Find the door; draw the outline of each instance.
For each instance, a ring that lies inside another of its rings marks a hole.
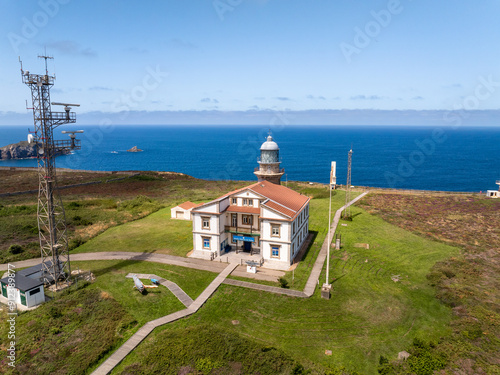
[[[26,300],[26,296],[25,292],[21,291],[20,292],[21,304],[25,306],[27,306]]]
[[[252,242],[246,241],[244,241],[244,251],[246,252],[250,252],[252,247]]]
[[[179,219],[183,219],[184,217],[184,212],[182,211],[176,211],[176,218]]]
[[[8,298],[7,287],[7,285],[3,283],[1,283],[2,295],[6,298]]]
[[[232,225],[230,226],[235,227],[239,226],[237,224],[237,214],[232,214],[231,217]]]

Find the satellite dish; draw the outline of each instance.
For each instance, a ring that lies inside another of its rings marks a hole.
[[[29,144],[33,143],[34,138],[32,134],[28,134],[27,140]]]

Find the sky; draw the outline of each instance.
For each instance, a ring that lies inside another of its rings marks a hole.
[[[24,1],[0,0],[0,110],[0,124],[30,123],[32,115],[26,112],[25,100],[30,98],[29,88],[21,83],[18,57],[22,59],[24,69],[34,73],[44,73],[44,61],[36,56],[46,54],[55,58],[48,61],[48,70],[57,76],[51,92],[52,101],[78,103],[82,106],[75,110],[84,122],[97,123],[111,117],[116,122],[144,121],[150,123],[247,123],[267,121],[278,113],[287,113],[301,123],[398,123],[455,122],[457,116],[484,125],[497,125],[500,108],[500,0],[369,0],[192,0],[134,1],[56,0]]]

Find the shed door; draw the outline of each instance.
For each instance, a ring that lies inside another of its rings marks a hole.
[[[5,298],[8,298],[7,287],[7,285],[2,282],[1,284],[2,294]]]
[[[26,295],[24,291],[20,291],[21,304],[25,306],[27,306],[26,299]]]
[[[184,218],[184,212],[182,211],[176,211],[176,217],[177,219],[181,219]]]

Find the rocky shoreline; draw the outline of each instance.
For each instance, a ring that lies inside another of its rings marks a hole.
[[[22,141],[17,143],[8,145],[0,148],[0,160],[16,160],[20,159],[37,158],[37,146],[35,143],[31,143],[31,144],[26,141]],[[63,150],[57,150],[56,155],[68,154],[71,151]]]

